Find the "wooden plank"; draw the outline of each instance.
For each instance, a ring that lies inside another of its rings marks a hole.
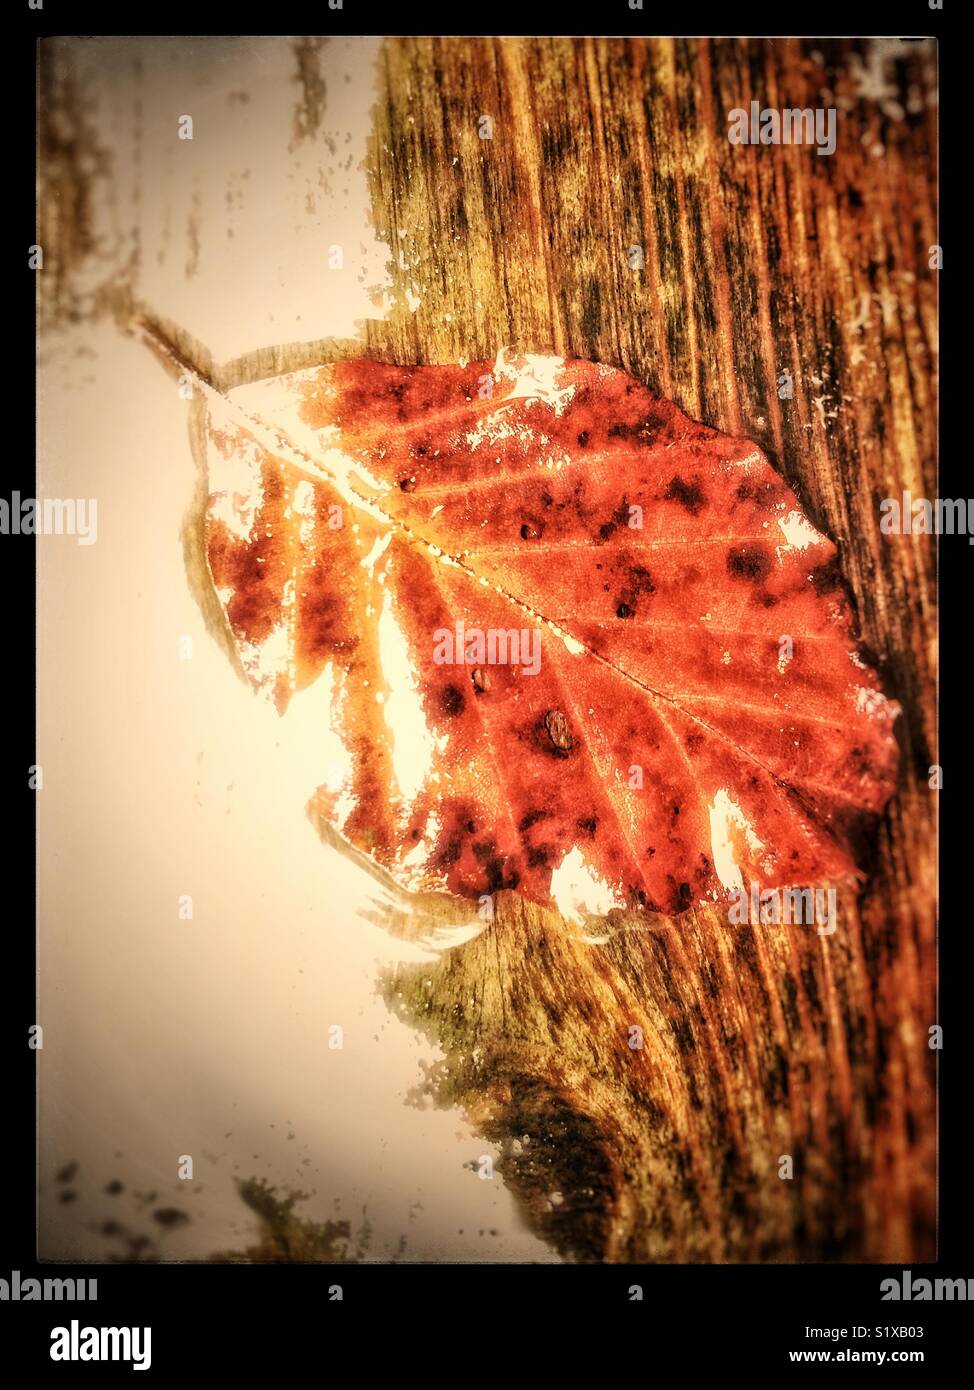
[[[439,1102],[460,1103],[504,1153],[501,1170],[536,1228],[568,1256],[588,1260],[922,1260],[934,1256],[935,1060],[926,1032],[935,1019],[935,795],[927,785],[935,732],[933,548],[921,538],[879,535],[880,498],[935,494],[935,271],[933,59],[928,45],[867,41],[416,38],[386,41],[370,171],[375,226],[393,249],[394,312],[368,326],[368,355],[405,363],[491,358],[500,346],[588,357],[622,367],[712,426],[756,439],[784,473],[819,526],[836,540],[868,643],[901,705],[902,783],[879,831],[873,875],[859,903],[846,903],[834,937],[787,925],[731,928],[718,911],[702,909],[670,922],[621,921],[606,945],[584,944],[560,918],[501,894],[493,927],[431,968],[404,967],[386,982],[388,1001],[443,1046],[447,1059],[428,1087]],[[822,158],[806,147],[730,145],[727,112],[756,99],[763,105],[838,109],[837,153]],[[792,1156],[794,1179],[778,1178],[780,1156]],[[643,1029],[644,1050],[629,1048],[630,1027]],[[492,139],[478,137],[481,116],[493,118]],[[631,269],[632,246],[641,248],[643,269]]]

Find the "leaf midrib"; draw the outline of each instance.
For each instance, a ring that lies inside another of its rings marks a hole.
[[[378,515],[387,526],[402,534],[409,542],[422,548],[431,559],[459,568],[474,582],[485,586],[539,623],[544,624],[557,634],[572,655],[570,642],[583,649],[586,654],[662,707],[674,710],[683,718],[693,722],[759,769],[776,784],[791,790],[830,838],[834,837],[829,827],[820,821],[814,805],[808,802],[802,787],[780,776],[748,749],[697,715],[687,710],[676,700],[655,689],[597,651],[497,582],[478,572],[458,556],[447,553],[399,518],[390,515],[375,498],[359,491],[349,477],[342,479],[293,440],[283,428],[247,411],[226,392],[215,387],[209,379],[150,324],[143,320],[140,324],[142,332],[178,367],[189,374],[196,388],[209,398],[215,398],[232,412],[250,433],[260,432],[270,436],[271,443],[258,439],[270,452],[283,454],[291,467],[313,482],[325,481],[335,488],[350,507]],[[861,804],[830,787],[824,789],[833,800],[857,807]],[[806,782],[813,789],[821,784]],[[667,724],[660,709],[661,722]],[[515,397],[512,401],[531,398]]]

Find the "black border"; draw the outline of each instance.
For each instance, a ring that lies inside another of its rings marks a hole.
[[[35,1054],[26,1046],[28,1026],[35,1021],[34,794],[27,786],[27,770],[34,761],[35,549],[24,537],[1,537],[0,564],[10,629],[6,669],[12,756],[6,758],[6,880],[14,892],[3,972],[7,1196],[0,1274],[98,1278],[97,1304],[0,1303],[5,1354],[18,1342],[27,1368],[49,1367],[49,1329],[78,1316],[82,1323],[153,1326],[153,1372],[223,1369],[286,1373],[305,1367],[327,1375],[335,1370],[333,1337],[346,1325],[345,1311],[366,1309],[376,1331],[395,1310],[426,1314],[412,1331],[440,1351],[444,1318],[476,1336],[489,1332],[483,1371],[511,1335],[512,1314],[618,1311],[640,1338],[641,1358],[631,1370],[611,1353],[609,1375],[657,1371],[661,1366],[786,1369],[788,1350],[805,1348],[804,1325],[909,1324],[927,1329],[922,1342],[886,1344],[926,1349],[925,1370],[949,1366],[968,1322],[964,1309],[945,1303],[882,1304],[878,1283],[901,1269],[876,1266],[583,1267],[398,1265],[331,1268],[193,1266],[41,1266],[35,1264]],[[914,1267],[914,1276],[974,1277],[965,1146],[971,1071],[969,1014],[971,907],[961,885],[961,835],[972,823],[970,741],[954,721],[969,665],[967,610],[974,555],[964,536],[939,541],[941,621],[941,757],[946,767],[942,794],[940,993],[945,1045],[940,1057],[939,1256],[936,1267]],[[234,20],[256,30],[255,18],[201,1],[188,9],[158,4],[67,5],[48,0],[38,12],[17,0],[20,13],[5,15],[7,95],[5,254],[11,383],[7,414],[17,422],[35,405],[34,363],[18,337],[35,342],[35,281],[26,263],[36,202],[33,134],[36,40],[53,33],[171,33],[190,22],[197,34],[226,32]],[[845,0],[799,12],[760,2],[724,15],[692,7],[681,14],[683,32],[726,34],[736,21],[753,35],[781,33],[782,25],[804,33],[935,35],[939,43],[941,110],[941,243],[945,248],[942,329],[956,327],[965,240],[952,240],[947,229],[965,181],[967,161],[953,149],[953,132],[970,128],[959,107],[961,34],[948,33],[943,13],[923,2],[878,5]],[[284,17],[301,33],[323,24],[328,33],[572,33],[595,20],[609,33],[657,33],[672,19],[647,0],[643,12],[629,10],[627,0],[606,0],[591,17],[521,0],[492,0],[489,6],[417,2],[389,11],[355,0],[332,12],[322,0],[314,6],[290,5]],[[969,352],[942,352],[940,497],[973,493],[970,471],[959,464],[953,436],[969,395]],[[33,448],[8,444],[8,492],[35,496]],[[549,1354],[565,1325],[560,1321],[531,1321]],[[590,1336],[617,1330],[600,1322],[580,1324]],[[344,1290],[343,1302],[329,1302],[327,1288],[337,1281]],[[96,1373],[131,1372],[127,1365],[95,1365]],[[633,1282],[644,1287],[642,1304],[628,1301]],[[945,0],[952,24],[962,8]]]

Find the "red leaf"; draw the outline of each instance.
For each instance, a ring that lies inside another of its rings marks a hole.
[[[755,445],[700,426],[621,372],[586,362],[500,355],[495,364],[410,368],[351,361],[263,381],[209,401],[206,555],[244,673],[281,709],[331,667],[333,720],[351,757],[345,785],[319,789],[312,808],[407,886],[440,885],[469,896],[509,887],[548,902],[553,871],[581,868],[600,885],[602,907],[631,901],[670,914],[754,880],[766,887],[810,885],[858,876],[851,847],[865,817],[883,811],[898,764],[891,726],[898,711],[859,654],[831,543],[812,528],[794,495]],[[406,766],[408,727],[422,759]],[[422,710],[422,722],[402,722],[410,700]]]

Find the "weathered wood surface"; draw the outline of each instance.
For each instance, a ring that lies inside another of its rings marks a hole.
[[[432,966],[404,967],[382,983],[389,1005],[442,1046],[445,1056],[425,1086],[442,1103],[458,1103],[504,1154],[499,1168],[538,1231],[569,1257],[586,1260],[922,1260],[935,1255],[935,1065],[926,1030],[935,1020],[935,795],[927,785],[935,753],[934,552],[929,538],[879,535],[880,498],[935,495],[935,274],[927,266],[935,236],[935,73],[930,45],[894,41],[465,39],[389,39],[384,47],[368,166],[374,224],[391,249],[392,311],[365,324],[362,338],[262,348],[223,368],[171,327],[176,345],[220,387],[336,356],[365,355],[408,364],[492,358],[500,346],[586,357],[624,368],[710,426],[756,439],[786,476],[817,525],[837,542],[867,642],[901,706],[902,778],[873,845],[871,878],[859,902],[842,897],[838,931],[824,938],[808,927],[730,925],[717,910],[698,909],[674,921],[625,919],[607,925],[604,944],[587,943],[558,916],[501,893],[491,927]],[[831,158],[802,147],[732,147],[726,138],[728,110],[760,105],[838,108],[838,148]],[[67,195],[44,240],[67,261],[84,254],[85,207],[77,141],[54,127],[46,136]],[[304,139],[321,103],[314,42],[296,49],[303,101],[294,139]],[[101,298],[125,319],[140,286],[124,273],[105,280]],[[411,909],[380,920],[404,936],[457,912],[431,901],[428,921]],[[45,291],[71,308],[68,279],[56,269]],[[480,116],[493,117],[493,139],[478,138]],[[630,1027],[643,1029],[644,1049],[629,1049]],[[779,1179],[779,1157],[788,1154],[795,1177]],[[630,268],[632,246],[642,248],[645,269]],[[778,380],[788,372],[794,395],[779,395]]]
[[[606,945],[584,945],[559,918],[502,895],[491,930],[445,956],[438,970],[404,968],[388,985],[388,999],[446,1049],[446,1060],[428,1087],[442,1101],[460,1102],[504,1152],[501,1170],[539,1230],[574,1258],[612,1260],[920,1260],[935,1255],[935,1057],[926,1035],[935,1018],[935,794],[927,786],[934,739],[934,551],[928,539],[879,535],[880,498],[935,494],[935,274],[927,266],[935,231],[935,111],[930,47],[870,42],[430,38],[388,41],[372,150],[371,183],[376,224],[396,251],[401,308],[368,328],[368,355],[406,363],[491,357],[500,345],[593,358],[624,368],[711,426],[757,440],[838,546],[869,644],[902,706],[902,781],[879,831],[873,874],[860,902],[847,901],[834,936],[782,925],[731,927],[716,909],[619,931]],[[838,108],[838,149],[828,158],[802,147],[734,147],[726,140],[728,110],[760,105]],[[643,1028],[644,1051],[628,1048],[629,1026]],[[646,270],[630,269],[629,247],[643,247]],[[782,1154],[793,1156],[794,1179],[777,1176]],[[479,139],[478,118],[493,116],[493,139]],[[782,372],[793,380],[792,399],[777,392]]]

